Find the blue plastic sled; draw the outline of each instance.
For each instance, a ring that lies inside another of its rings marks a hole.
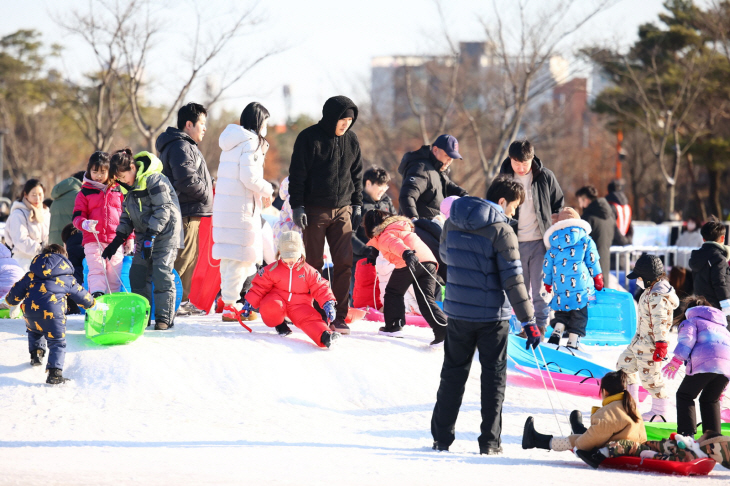
[[[544,346],[540,347],[547,363],[550,371],[576,375],[581,374],[598,378],[602,378],[604,375],[612,370],[588,361],[579,357],[567,354]],[[515,335],[509,335],[507,352],[509,357],[517,364],[522,366],[534,368],[536,367],[535,359],[531,350],[525,350],[526,340]],[[546,369],[539,350],[536,350],[536,355],[541,369]]]
[[[630,293],[611,289],[595,292],[595,300],[589,300],[588,307],[588,320],[585,337],[580,339],[583,345],[625,345],[630,343],[636,332],[637,317],[633,297]]]

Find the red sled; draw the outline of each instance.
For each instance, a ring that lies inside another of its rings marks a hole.
[[[348,313],[345,319],[346,324],[350,324],[356,322],[360,320],[365,316],[366,312],[364,309],[360,309],[351,307],[349,307]]]
[[[358,308],[372,307],[377,308],[382,308],[382,304],[380,296],[379,282],[377,278],[376,266],[367,264],[367,259],[362,259],[357,262],[355,272],[355,282],[352,295],[353,299],[353,307]]]
[[[198,248],[199,254],[198,261],[193,273],[189,298],[191,303],[197,308],[209,312],[221,287],[220,260],[214,260],[212,257],[212,217],[202,217],[200,223]]]
[[[662,460],[629,456],[622,456],[614,458],[608,458],[600,463],[600,467],[639,471],[647,471],[686,476],[696,476],[707,475],[715,468],[716,460],[709,458],[700,458],[690,462],[683,462]]]

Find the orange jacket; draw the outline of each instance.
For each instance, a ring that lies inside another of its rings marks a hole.
[[[367,245],[378,249],[383,257],[398,268],[404,268],[406,265],[402,257],[403,252],[407,250],[414,250],[418,259],[422,262],[432,262],[438,265],[437,260],[429,248],[414,232],[414,225],[409,219],[402,216],[392,216],[387,218],[378,226],[373,231],[374,236]]]
[[[262,298],[272,292],[280,296],[283,301],[292,304],[299,304],[312,305],[312,299],[316,300],[321,308],[329,300],[336,300],[327,283],[315,269],[309,265],[302,258],[289,268],[281,259],[260,269],[258,273],[253,279],[251,288],[246,295],[246,299],[253,308],[258,308]]]

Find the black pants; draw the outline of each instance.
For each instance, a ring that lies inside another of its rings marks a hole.
[[[710,373],[701,373],[694,375],[686,375],[676,393],[677,421],[677,433],[694,438],[696,431],[696,414],[694,401],[699,394],[700,412],[704,432],[711,430],[719,433],[721,428],[721,410],[719,399],[728,383],[728,378],[722,374]]]
[[[385,290],[384,303],[384,319],[386,326],[391,327],[395,325],[405,326],[405,307],[404,296],[410,286],[414,284],[414,291],[420,312],[435,332],[443,332],[438,328],[443,328],[447,321],[446,315],[436,303],[437,283],[434,277],[436,273],[436,265],[430,262],[426,262],[418,265],[412,275],[408,267],[395,269],[392,273]],[[414,283],[414,275],[417,287]]]
[[[502,408],[505,395],[507,365],[506,360],[509,329],[509,321],[501,321],[477,323],[449,318],[444,348],[444,360],[439,388],[431,422],[432,435],[435,441],[447,446],[451,445],[455,438],[455,424],[463,397],[475,350],[479,349],[479,360],[482,368],[481,381],[481,434],[478,440],[481,451],[491,447],[495,448],[501,446]]]
[[[587,304],[584,308],[567,311],[555,311],[554,317],[551,321],[551,326],[554,328],[557,323],[562,323],[565,327],[565,331],[569,333],[575,333],[581,337],[585,337],[588,318]]]

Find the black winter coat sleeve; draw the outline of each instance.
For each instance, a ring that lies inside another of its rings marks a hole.
[[[427,190],[429,181],[422,164],[414,164],[403,174],[403,184],[401,188],[399,197],[400,211],[403,216],[410,218],[418,218],[417,202],[423,192]]]
[[[363,173],[363,168],[361,152],[359,149],[359,141],[357,155],[351,166],[350,172],[354,186],[354,191],[352,195],[351,204],[352,205],[362,206],[363,202],[362,199],[363,181],[362,177]],[[354,136],[353,132],[352,136]]]
[[[521,266],[517,236],[508,224],[504,224],[498,229],[493,242],[502,287],[505,291],[516,316],[521,323],[529,322],[534,315],[534,310],[525,285],[522,271],[516,272],[516,268]]]
[[[564,195],[562,190],[556,178],[553,176],[551,179],[551,187],[550,194],[551,210],[553,214],[560,212],[564,205]]]
[[[447,176],[446,179],[445,196],[457,196],[461,197],[468,196],[468,192],[458,185],[452,181]]]
[[[166,150],[168,151],[167,158],[174,163],[170,163],[171,181],[175,190],[179,196],[185,196],[187,199],[197,201],[206,201],[209,197],[206,181],[201,179],[196,169],[196,157],[195,148],[190,144],[183,141],[169,144]]]
[[[305,186],[311,162],[313,156],[313,152],[305,137],[300,133],[295,142],[292,154],[289,172],[289,192],[291,209],[295,209],[304,205],[304,194]]]
[[[717,298],[720,302],[730,299],[730,267],[724,259],[719,259],[710,265],[710,279]]]

